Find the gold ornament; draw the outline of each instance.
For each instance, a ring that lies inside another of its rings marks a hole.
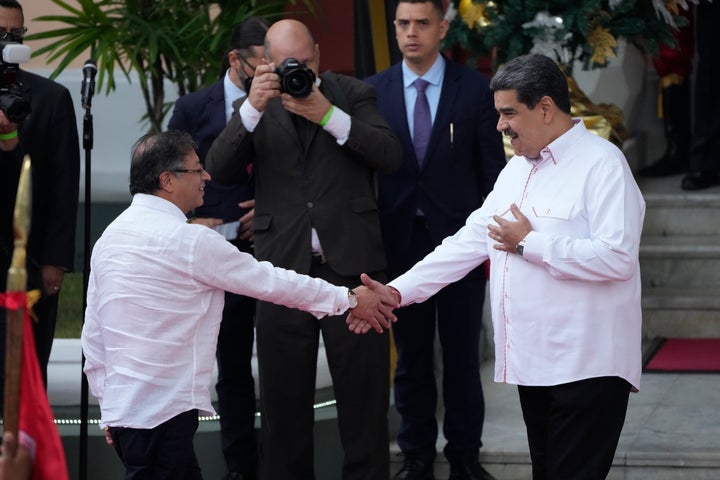
[[[591,61],[600,65],[605,65],[608,58],[614,58],[616,57],[614,49],[617,45],[616,40],[608,29],[598,26],[596,26],[587,37],[588,43],[593,50]]]
[[[480,3],[474,3],[473,0],[460,0],[458,7],[458,11],[463,21],[470,29],[479,28],[484,28],[490,26],[491,24],[486,14],[486,7],[492,8],[495,4],[492,2],[487,2],[487,5]]]

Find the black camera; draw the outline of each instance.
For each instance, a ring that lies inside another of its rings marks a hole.
[[[302,98],[306,97],[311,93],[313,85],[315,82],[315,73],[303,63],[292,57],[289,57],[282,61],[282,63],[276,69],[276,73],[280,76],[281,91],[287,93],[292,96],[298,98]]]
[[[31,51],[29,47],[15,42],[5,41],[0,41],[0,108],[8,119],[14,123],[21,123],[29,114],[31,110],[30,102],[21,96],[21,85],[17,80],[18,64],[29,62]]]

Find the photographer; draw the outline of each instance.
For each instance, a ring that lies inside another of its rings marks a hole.
[[[75,249],[75,234],[78,200],[80,159],[78,134],[71,96],[66,88],[50,80],[17,68],[16,80],[9,85],[0,85],[0,104],[6,108],[12,91],[19,86],[19,97],[29,102],[30,111],[22,121],[10,121],[17,111],[11,107],[12,113],[0,110],[0,291],[6,291],[6,272],[9,267],[13,248],[13,215],[20,170],[24,155],[30,155],[32,163],[32,208],[31,227],[27,248],[27,290],[40,289],[43,298],[33,307],[39,321],[33,323],[36,347],[43,379],[47,386],[47,366],[54,336],[59,292],[62,287],[65,272],[73,268]],[[6,51],[9,45],[21,44],[26,31],[22,6],[16,0],[0,0],[0,41]],[[5,313],[0,311],[0,388],[4,388]],[[0,71],[4,72],[18,67],[3,60],[0,64]],[[7,81],[8,76],[0,75],[0,83]]]
[[[397,170],[402,160],[401,146],[378,110],[373,88],[354,78],[327,72],[319,76],[319,48],[306,26],[296,20],[281,20],[271,26],[265,37],[266,64],[257,66],[248,97],[210,148],[205,166],[219,183],[235,182],[252,161],[255,178],[255,214],[253,222],[256,258],[289,269],[319,277],[338,285],[356,285],[360,273],[381,272],[386,268],[373,181],[375,172]],[[387,411],[389,398],[389,338],[387,332],[358,336],[351,334],[335,316],[316,320],[308,314],[259,301],[256,314],[256,326],[262,417],[262,477],[268,479],[313,479],[313,407],[319,336],[321,332],[333,381],[342,444],[344,452],[343,478],[387,479],[389,468]]]

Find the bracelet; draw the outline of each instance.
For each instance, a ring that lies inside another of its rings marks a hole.
[[[19,131],[15,130],[14,131],[7,133],[0,133],[0,139],[1,141],[10,140],[18,137],[18,132]]]
[[[320,121],[319,126],[323,127],[327,124],[330,119],[331,118],[334,111],[334,105],[331,105],[330,109],[328,111],[325,115]]]

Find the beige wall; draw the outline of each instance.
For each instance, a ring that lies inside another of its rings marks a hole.
[[[40,16],[51,15],[64,15],[68,13],[65,10],[55,4],[50,0],[19,0],[23,7],[25,19],[25,25],[28,29],[28,34],[62,27],[64,23],[58,22],[39,22],[34,19]],[[46,55],[37,57],[33,57],[29,63],[23,66],[28,70],[50,68],[54,68],[57,62],[49,64]],[[27,41],[26,43],[34,51],[51,42],[49,41]],[[81,68],[86,58],[82,55],[71,64],[71,67]],[[75,0],[64,0],[70,5],[76,5]]]

